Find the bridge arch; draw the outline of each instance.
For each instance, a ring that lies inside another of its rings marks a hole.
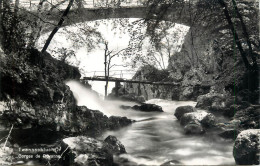
[[[151,19],[155,19],[156,17],[151,16],[147,14],[149,11],[148,7],[144,6],[131,6],[127,7],[107,8],[84,8],[80,9],[80,15],[79,17],[79,13],[75,11],[77,9],[72,9],[70,13],[69,14],[69,18],[74,21],[66,21],[63,26],[68,26],[72,24],[77,23],[89,21],[93,21],[97,20],[115,18],[136,18]],[[166,13],[164,13],[162,18],[159,19],[161,20],[170,21],[176,23],[188,26],[190,25],[190,21],[187,12],[188,8],[187,5],[182,5],[182,7],[179,3],[178,5],[171,5],[171,6],[167,8]],[[52,13],[48,19],[52,21],[58,21],[57,15],[55,13],[52,17]]]

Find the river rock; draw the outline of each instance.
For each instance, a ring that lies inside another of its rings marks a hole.
[[[260,156],[259,158],[260,150],[259,144],[260,136],[260,129],[248,129],[250,130],[245,130],[240,133],[235,141],[235,142],[233,150],[233,155],[236,162],[236,164],[243,165],[259,165],[260,163]]]
[[[109,135],[104,141],[106,144],[104,145],[106,149],[107,149],[111,152],[110,153],[118,155],[121,154],[126,153],[126,151],[124,145],[114,136]]]
[[[231,139],[235,140],[240,132],[241,131],[239,131],[235,129],[225,129],[227,130],[223,131],[220,133],[218,135],[223,138],[227,139]]]
[[[108,125],[108,129],[114,130],[115,129],[119,129],[119,128],[127,126],[133,123],[134,121],[129,119],[126,117],[110,116],[107,123]]]
[[[103,142],[99,141],[95,139],[83,136],[79,136],[77,137],[71,137],[63,139],[63,146],[65,150],[64,157],[63,155],[62,165],[68,165],[87,166],[85,165],[92,166],[112,166],[113,164],[113,156],[109,151],[105,149]]]
[[[259,128],[260,124],[260,120],[259,122],[260,116],[260,106],[258,105],[253,105],[245,109],[242,109],[236,112],[233,118],[234,119],[240,121],[239,127],[243,129],[250,129],[254,128],[255,129]]]
[[[201,134],[205,132],[200,122],[196,121],[192,122],[191,122],[187,124],[184,128],[185,133],[188,134]]]
[[[143,104],[140,106],[136,105],[131,108],[138,111],[151,112],[163,112],[162,107],[155,104]]]
[[[4,142],[0,144],[0,165],[12,165],[13,163],[13,155],[12,155],[14,150],[13,147],[12,149],[8,140],[7,143],[5,147],[4,146],[5,143]]]
[[[224,108],[225,106],[225,101],[226,99],[224,95],[223,94],[213,93],[209,93],[207,94],[198,96],[197,101],[197,103],[196,108],[207,109],[212,106],[214,107],[215,106],[220,108]]]
[[[205,117],[209,114],[205,112],[193,112],[191,113],[187,113],[182,116],[180,120],[180,124],[183,126],[186,126],[188,124],[196,121],[201,122],[203,119]]]
[[[154,104],[147,104],[143,103],[143,104],[139,106],[140,105],[134,105],[133,107],[129,106],[121,105],[120,108],[125,110],[132,109],[137,111],[150,112],[163,112],[162,107]]]
[[[179,106],[181,107],[177,107],[174,114],[177,119],[180,120],[181,117],[186,113],[195,112],[196,110],[194,107],[190,106]]]
[[[208,114],[206,116],[202,118],[201,123],[203,126],[203,127],[207,127],[206,128],[215,126],[216,122],[216,119],[214,115],[210,113],[206,113]]]

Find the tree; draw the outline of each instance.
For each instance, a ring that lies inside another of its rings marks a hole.
[[[116,52],[112,50],[111,52],[108,47],[108,42],[104,42],[105,47],[104,58],[104,70],[106,82],[105,87],[105,97],[107,97],[108,81],[110,80],[108,80],[110,75],[110,71],[115,65],[116,67],[116,64],[112,64],[112,59],[117,56],[118,56],[123,53],[126,49],[122,49]]]
[[[244,22],[241,14],[238,10],[238,8],[235,0],[232,0],[233,7],[237,16],[238,16],[243,31],[244,37],[245,35],[247,45],[249,49],[249,51],[248,53],[252,60],[253,64],[250,64],[247,58],[247,56],[245,50],[244,50],[241,42],[237,33],[235,29],[234,23],[232,22],[232,18],[230,14],[229,13],[228,8],[224,0],[218,0],[219,3],[223,9],[223,11],[224,13],[230,29],[232,32],[233,33],[235,42],[239,50],[241,56],[245,65],[248,70],[256,70],[258,69],[255,55],[253,52],[251,42],[249,38],[248,32],[246,26]]]
[[[244,40],[246,44],[247,48],[243,47],[242,43],[243,39],[243,37],[239,37],[239,36],[236,29],[235,28],[235,23],[232,21],[232,16],[231,16],[226,3],[224,0],[218,0],[218,2],[222,8],[224,13],[230,29],[233,34],[234,38],[234,41],[239,51],[243,61],[247,70],[246,74],[247,80],[247,87],[249,90],[253,92],[258,89],[259,85],[259,80],[258,67],[256,59],[257,54],[253,51],[250,36],[249,38],[249,33],[246,26],[241,13],[239,11],[237,5],[236,0],[232,0],[232,6],[235,13],[235,15],[233,18],[238,18],[242,31],[242,35],[243,35],[245,40]],[[249,56],[251,59],[251,64],[249,61]],[[251,99],[249,100],[253,100],[255,99]]]
[[[38,39],[39,39],[41,32],[42,29],[44,25],[43,23],[45,23],[41,20],[43,9],[43,5],[46,0],[40,0],[40,1],[37,8],[37,14],[36,16],[37,18],[33,20],[34,27],[33,25],[31,28],[31,32],[30,37],[28,43],[28,47],[31,48],[35,47],[35,44]]]
[[[136,21],[132,23],[130,32],[131,38],[129,42],[128,48],[124,55],[126,59],[130,59],[132,67],[139,67],[145,65],[154,66],[161,70],[166,70],[168,66],[168,61],[173,54],[180,49],[179,39],[182,38],[181,34],[186,32],[185,28],[181,28],[176,24],[172,22],[161,20],[155,28],[153,34],[149,34],[148,29],[145,29],[148,23],[141,19]]]

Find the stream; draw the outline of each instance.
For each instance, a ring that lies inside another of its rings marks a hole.
[[[131,162],[134,162],[138,164],[149,165],[160,165],[166,162],[172,161],[172,164],[199,165],[234,165],[235,163],[232,153],[233,147],[233,142],[228,140],[223,139],[214,134],[214,131],[207,132],[203,135],[185,135],[183,130],[174,114],[176,107],[187,105],[195,106],[197,102],[189,101],[171,101],[160,99],[152,99],[145,102],[147,103],[156,104],[162,107],[164,112],[142,112],[131,110],[124,110],[119,107],[122,105],[132,106],[137,104],[133,102],[117,101],[104,101],[80,84],[74,81],[71,81],[67,83],[70,87],[79,105],[84,105],[92,109],[97,109],[108,115],[123,116],[138,121],[129,126],[116,131],[111,131],[104,133],[100,139],[104,140],[109,135],[115,135],[122,143],[125,147],[127,152],[119,157],[124,158]],[[218,122],[224,122],[226,121],[224,117],[218,117]]]

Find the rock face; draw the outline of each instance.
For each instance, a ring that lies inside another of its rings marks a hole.
[[[145,99],[143,95],[139,95],[134,93],[130,93],[128,89],[121,85],[119,89],[118,88],[118,93],[116,97],[116,89],[115,87],[113,88],[111,93],[107,96],[107,99],[114,100],[130,101],[134,102],[141,103],[145,102]]]
[[[142,96],[139,96],[133,93],[130,93],[125,90],[126,93],[122,94],[119,93],[118,97],[116,97],[114,92],[113,91],[112,89],[112,93],[108,95],[107,99],[114,100],[130,101],[134,102],[141,103],[145,102],[145,100],[144,96],[140,95]]]
[[[233,148],[233,153],[236,163],[236,164],[245,165],[259,165],[260,163],[259,159],[260,160],[259,156],[260,150],[259,144],[260,136],[260,129],[251,129],[243,131],[242,131],[238,136],[236,140],[235,141],[234,150]]]
[[[132,106],[134,107],[129,106],[125,106],[123,105],[119,107],[126,110],[128,109],[132,109],[137,111],[150,112],[163,112],[162,107],[155,104],[148,104],[142,103],[144,104],[139,105],[141,106],[137,105]]]
[[[185,113],[189,113],[197,111],[196,110],[194,107],[190,106],[182,106],[178,107],[175,111],[175,114],[174,114],[177,119],[180,120],[180,119]]]
[[[204,94],[209,92],[210,86],[208,85],[201,85],[201,81],[199,84],[194,84],[190,85],[186,84],[187,82],[191,82],[192,81],[187,81],[191,74],[191,73],[185,77],[186,79],[186,83],[181,84],[184,78],[181,72],[180,71],[178,76],[175,76],[176,71],[168,71],[166,70],[162,71],[150,66],[144,66],[138,71],[132,79],[135,80],[145,80],[155,82],[174,82],[180,85],[176,86],[155,85],[143,84],[132,84],[130,83],[126,84],[126,90],[130,93],[132,93],[136,95],[142,95],[147,100],[154,98],[158,98],[172,100],[188,100],[193,99],[195,100],[198,95]]]

